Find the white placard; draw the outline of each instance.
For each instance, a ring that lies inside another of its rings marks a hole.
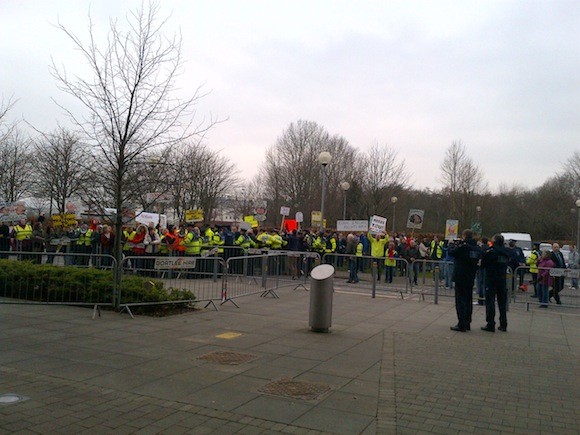
[[[410,209],[407,221],[407,228],[414,229],[422,229],[422,226],[424,218],[424,210],[416,209]]]
[[[297,212],[295,215],[295,219],[298,223],[302,223],[304,220],[303,213],[301,212]]]
[[[290,207],[284,206],[282,206],[280,210],[280,214],[283,216],[289,216],[290,212]]]
[[[387,218],[381,216],[375,215],[374,214],[371,218],[369,231],[373,234],[377,234],[381,233],[385,231],[387,222]]]
[[[369,224],[367,220],[337,220],[337,231],[352,232],[350,231],[357,232],[367,232],[369,228]]]
[[[141,212],[135,216],[135,222],[148,226],[152,221],[155,227],[159,224],[161,228],[166,228],[167,223],[167,219],[166,215],[161,215],[156,213],[146,212]]]
[[[447,221],[446,219],[445,234],[445,239],[449,241],[455,240],[459,239],[459,220],[449,219]]]

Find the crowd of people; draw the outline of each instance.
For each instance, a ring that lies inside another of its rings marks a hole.
[[[429,239],[397,233],[343,232],[313,229],[281,230],[274,228],[251,228],[232,226],[203,225],[199,223],[189,223],[179,226],[169,225],[165,229],[152,223],[124,226],[120,235],[123,254],[127,256],[206,256],[211,253],[227,260],[231,257],[271,250],[302,252],[312,252],[333,257],[331,261],[340,267],[347,261],[349,273],[348,283],[359,283],[359,272],[371,270],[376,280],[392,284],[394,277],[408,275],[412,285],[417,285],[420,274],[425,268],[439,273],[440,285],[448,289],[456,288],[456,293],[468,293],[462,274],[465,268],[458,260],[467,240],[441,240],[436,235]],[[22,257],[40,263],[42,255],[27,255],[28,252],[46,254],[48,263],[52,263],[56,252],[66,253],[65,265],[88,265],[92,256],[99,253],[98,264],[105,267],[110,266],[116,237],[110,225],[93,222],[79,222],[64,229],[55,228],[41,216],[33,222],[22,219],[12,227],[5,223],[0,224],[0,256],[6,258],[9,251],[22,251]],[[540,252],[537,242],[531,255],[527,258],[513,240],[501,243],[501,248],[506,250],[507,265],[514,271],[512,286],[526,287],[524,276],[528,267],[532,276],[533,294],[544,308],[553,297],[558,305],[561,301],[559,294],[564,286],[564,278],[551,276],[549,268],[578,268],[578,254],[572,246],[569,265],[565,261],[556,242],[552,247],[552,251]],[[485,275],[484,267],[475,267],[472,271],[480,305],[486,304],[490,292],[485,290],[491,279]],[[287,272],[296,279],[310,270],[313,260],[298,255],[289,259]],[[500,248],[500,243],[483,237],[476,241],[470,236],[469,242],[479,253],[477,264],[483,266],[486,251]],[[573,279],[572,286],[577,288],[577,279]],[[463,307],[462,299],[457,303]]]

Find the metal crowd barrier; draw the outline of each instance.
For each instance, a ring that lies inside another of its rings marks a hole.
[[[313,267],[320,263],[320,256],[314,252],[283,251],[273,250],[249,250],[249,255],[238,257],[232,257],[227,260],[226,299],[236,305],[233,299],[258,293],[263,297],[267,296],[278,297],[276,289],[287,286],[303,287]],[[256,252],[260,254],[252,254]]]
[[[519,266],[515,271],[514,275],[516,279],[512,280],[512,285],[510,288],[510,298],[512,303],[520,303],[525,304],[528,311],[531,307],[540,305],[539,299],[533,297],[534,291],[534,287],[530,272],[530,266]],[[571,282],[572,278],[580,278],[580,269],[560,268],[549,268],[549,273],[553,280],[562,279],[562,288],[559,293],[562,304],[556,304],[550,301],[550,306],[561,308],[580,308],[580,292],[578,289],[572,290]],[[519,286],[519,276],[525,276],[530,273],[530,280],[524,278],[524,284]],[[550,288],[550,294],[549,298],[551,301],[554,289],[554,284]],[[548,270],[545,268],[538,268],[538,270]]]
[[[335,268],[337,278],[344,279],[358,291],[362,290],[370,293],[373,298],[378,294],[383,294],[389,292],[395,292],[400,294],[402,299],[409,290],[409,264],[405,258],[394,258],[395,262],[394,270],[392,268],[392,280],[389,282],[385,263],[386,257],[358,256],[349,254],[327,253],[323,257],[323,263],[332,264]],[[358,282],[354,283],[349,283],[350,279],[350,269],[352,266],[356,269],[358,277]]]
[[[334,265],[337,279],[348,279],[349,267],[356,267],[360,281],[347,289],[368,291],[372,297],[396,291],[403,298],[408,294],[432,295],[436,304],[440,297],[453,296],[452,262],[421,260],[411,263],[402,258],[396,258],[392,282],[386,282],[385,257],[358,256],[328,252],[322,257],[316,252],[283,251],[263,249],[245,250],[238,247],[226,247],[220,254],[216,247],[200,256],[128,256],[121,263],[121,289],[115,287],[114,271],[116,267],[115,259],[109,255],[68,252],[38,252],[8,251],[0,252],[0,260],[5,263],[0,269],[0,303],[82,305],[94,306],[93,317],[102,305],[118,307],[131,313],[131,306],[205,302],[217,309],[216,304],[230,302],[237,307],[235,299],[256,294],[278,298],[276,290],[285,286],[307,289],[310,270],[321,262]],[[532,297],[533,287],[529,278],[529,266],[520,266],[513,272],[508,268],[507,276],[508,302],[526,304],[527,309],[540,303]],[[169,295],[180,290],[194,294],[189,298],[161,298],[154,301],[144,300],[142,294],[124,285],[130,275],[142,277],[144,285],[158,286]],[[580,307],[579,293],[565,285],[560,295],[563,303],[557,307]],[[579,277],[580,269],[550,269],[552,277],[562,277],[566,280]],[[485,284],[482,271],[478,270],[474,286],[479,295],[479,303],[483,303],[485,296]],[[80,268],[95,269],[95,274],[84,277],[68,271]]]
[[[172,292],[179,295],[178,291],[193,293],[194,297],[162,300],[150,302],[142,300],[139,292],[132,292],[122,287],[119,297],[119,307],[132,315],[130,307],[150,305],[195,303],[200,302],[206,302],[205,308],[210,305],[217,309],[215,302],[224,302],[222,291],[225,285],[226,264],[224,260],[213,253],[214,256],[129,256],[124,258],[121,264],[123,276],[122,280],[131,275],[147,278],[148,285],[153,286],[157,285],[170,296]]]
[[[16,251],[1,251],[0,256],[0,303],[8,304],[36,304],[90,306],[94,307],[93,316],[100,311],[100,306],[114,306],[117,290],[114,278],[114,271],[116,267],[116,261],[112,256],[106,255],[73,253]],[[88,269],[83,272],[74,272],[78,269]]]

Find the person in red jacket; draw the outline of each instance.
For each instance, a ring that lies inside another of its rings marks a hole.
[[[131,242],[133,243],[132,254],[137,257],[141,257],[135,259],[135,269],[138,274],[144,273],[145,258],[141,258],[145,256],[145,247],[144,240],[147,233],[147,229],[145,225],[140,225],[137,229],[135,236],[132,238]]]

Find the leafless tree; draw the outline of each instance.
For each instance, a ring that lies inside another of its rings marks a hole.
[[[466,148],[461,141],[454,141],[447,150],[445,157],[440,166],[441,173],[440,177],[443,184],[443,193],[446,203],[449,216],[447,217],[458,219],[463,226],[469,225],[474,218],[477,196],[484,191],[485,185],[482,171],[472,160],[467,154]]]
[[[166,148],[159,154],[160,167],[165,175],[160,179],[165,181],[165,186],[160,186],[159,191],[169,194],[173,200],[172,205],[179,220],[184,221],[186,209],[202,209],[204,213],[204,219],[207,223],[212,220],[213,213],[220,201],[230,193],[235,191],[239,185],[236,167],[220,154],[201,144],[195,143],[185,143],[175,146]]]
[[[15,124],[8,124],[6,121],[7,115],[14,106],[16,102],[12,99],[7,99],[9,100],[2,99],[0,106],[0,142],[2,142],[5,138],[12,130],[15,126]]]
[[[377,144],[372,145],[365,155],[360,156],[357,165],[357,182],[355,186],[359,188],[363,194],[355,197],[357,207],[365,218],[375,214],[383,216],[389,216],[389,209],[391,205],[391,197],[399,194],[409,187],[409,177],[404,160],[399,160],[397,151],[385,145]]]
[[[320,206],[322,175],[322,168],[318,161],[319,154],[323,151],[329,151],[332,157],[332,162],[327,168],[327,204],[331,206],[326,214],[327,219],[336,218],[342,208],[340,204],[336,204],[340,181],[352,179],[355,170],[354,165],[356,157],[356,150],[343,138],[337,135],[331,136],[323,127],[312,121],[299,120],[295,123],[291,123],[278,139],[274,145],[267,150],[265,162],[261,174],[264,184],[265,194],[270,201],[269,208],[274,212],[269,214],[270,223],[277,223],[273,220],[278,216],[277,212],[282,205],[290,206],[294,210],[302,210],[305,216],[309,216],[312,210],[318,210]]]
[[[28,194],[32,192],[32,162],[31,143],[29,139],[25,137],[19,129],[15,127],[11,127],[0,142],[0,192],[3,201],[12,202],[18,201]]]
[[[43,134],[34,143],[34,158],[33,162],[37,176],[35,182],[35,194],[45,198],[49,198],[50,205],[55,204],[58,213],[64,213],[67,199],[79,193],[90,186],[87,168],[85,164],[90,158],[90,152],[74,133],[64,128],[59,128],[53,132]]]
[[[566,162],[564,168],[564,172],[561,176],[566,179],[571,188],[571,193],[573,197],[577,199],[580,198],[580,151],[575,151],[572,155]]]
[[[182,73],[181,41],[178,37],[167,38],[162,31],[168,20],[159,19],[159,6],[151,3],[128,14],[126,31],[115,20],[111,20],[107,39],[97,43],[93,22],[89,17],[88,40],[84,40],[60,23],[56,26],[67,35],[90,69],[88,75],[70,75],[64,66],[60,67],[53,61],[52,72],[61,90],[77,99],[85,109],[82,113],[61,106],[78,127],[82,129],[88,143],[94,147],[93,159],[85,168],[93,171],[94,183],[102,190],[104,197],[109,197],[118,212],[115,221],[115,231],[119,236],[122,225],[121,211],[129,201],[134,201],[133,182],[131,176],[135,167],[144,164],[144,157],[157,147],[172,145],[205,133],[214,123],[194,123],[195,107],[202,95],[199,87],[192,97],[183,100],[175,97],[176,78]],[[117,258],[121,257],[120,237],[115,237],[115,251]]]

